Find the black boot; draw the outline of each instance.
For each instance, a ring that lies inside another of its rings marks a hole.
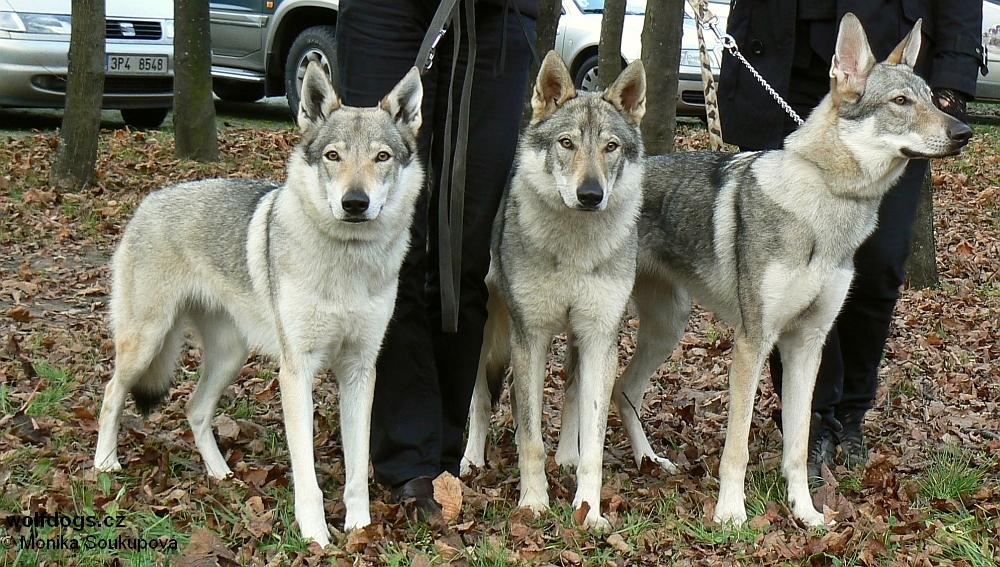
[[[391,502],[403,504],[408,517],[416,519],[423,522],[430,523],[435,515],[440,515],[442,508],[434,498],[434,489],[431,477],[417,477],[391,489]]]
[[[807,462],[807,471],[810,487],[815,489],[827,483],[822,476],[822,464],[826,462],[828,467],[832,467],[835,447],[832,430],[820,413],[813,413],[811,417]]]
[[[849,414],[841,418],[842,430],[836,434],[840,447],[840,462],[849,468],[866,465],[868,461],[868,447],[861,428],[864,418],[864,411]]]

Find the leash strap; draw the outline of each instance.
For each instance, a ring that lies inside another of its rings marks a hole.
[[[709,9],[706,0],[688,0],[695,13],[698,23],[696,27],[699,46],[699,51],[708,129],[711,151],[722,151],[723,143],[717,96],[717,86],[708,54],[704,38],[703,27],[716,24],[718,19]]]
[[[725,50],[740,61],[779,105],[798,125],[802,125],[804,121],[764,78],[741,53],[735,39],[730,34],[720,31],[718,27],[718,18],[708,9],[706,0],[687,0],[695,12],[698,22],[697,26],[707,113],[708,115],[710,139],[713,151],[722,146],[721,125],[718,120],[718,107],[716,91],[714,80],[708,61],[707,51],[703,39],[703,28],[707,28],[712,31]],[[715,125],[713,126],[713,112]]]
[[[476,55],[475,0],[465,0],[468,46],[467,62],[459,106],[458,125],[452,153],[452,143],[454,98],[453,93],[461,45],[462,26],[458,0],[442,0],[437,9],[421,46],[415,64],[423,75],[433,66],[436,48],[451,24],[454,28],[454,45],[448,95],[442,163],[438,195],[438,259],[443,332],[457,332],[460,298],[461,267],[469,120]]]

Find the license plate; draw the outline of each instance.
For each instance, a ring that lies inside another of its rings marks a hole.
[[[168,58],[164,56],[117,55],[106,55],[106,74],[126,74],[130,75],[141,74],[167,74]]]

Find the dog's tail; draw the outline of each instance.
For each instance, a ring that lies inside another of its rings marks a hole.
[[[135,274],[125,257],[128,252],[118,252],[113,263],[113,283],[110,304],[110,320],[116,346],[114,379],[132,394],[138,411],[145,417],[168,396],[173,379],[186,325],[172,301],[156,293],[139,293]]]

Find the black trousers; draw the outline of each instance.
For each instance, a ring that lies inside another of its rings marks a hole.
[[[900,288],[905,278],[905,263],[909,253],[918,200],[927,167],[927,160],[912,160],[897,183],[883,199],[879,211],[877,229],[859,248],[854,257],[855,274],[845,303],[825,343],[812,402],[813,411],[822,415],[826,424],[853,414],[862,414],[870,408],[878,387],[878,372]],[[794,68],[790,84],[789,103],[804,119],[829,89],[829,64],[813,53],[813,60],[808,68]],[[782,376],[780,352],[771,355],[770,364],[773,384],[780,397]],[[785,129],[787,135],[798,126],[788,118]]]
[[[529,41],[534,42],[534,20],[486,3],[476,2],[477,53],[471,98],[463,235],[458,332],[442,333],[438,267],[437,204],[444,138],[445,126],[448,92],[454,91],[454,122],[456,126],[462,81],[467,66],[466,33],[468,23],[463,10],[461,49],[455,85],[451,85],[454,27],[439,42],[433,66],[424,76],[423,123],[419,139],[421,157],[431,173],[428,190],[420,199],[411,232],[411,247],[401,269],[396,307],[378,362],[372,422],[371,455],[377,483],[393,486],[419,476],[435,476],[446,470],[458,476],[464,434],[482,343],[488,293],[484,282],[488,269],[491,228],[514,156],[531,60]],[[341,0],[337,31],[339,67],[345,105],[374,106],[411,68],[438,3],[434,0]]]

